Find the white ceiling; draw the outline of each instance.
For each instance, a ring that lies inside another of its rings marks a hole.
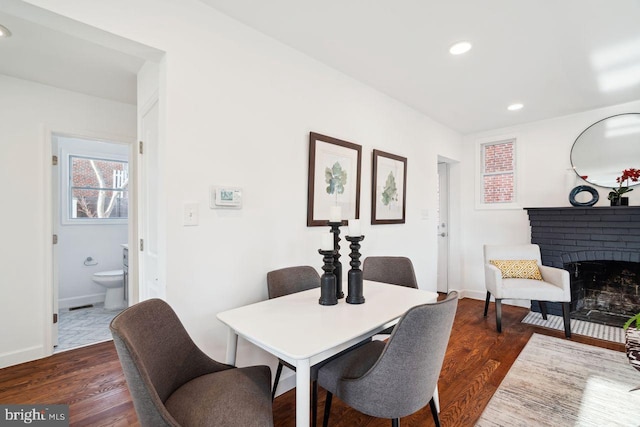
[[[325,0],[317,2],[308,0],[200,0],[212,7],[397,99],[461,133],[468,133],[544,119],[640,99],[640,0],[397,0]],[[95,43],[84,37],[74,37],[69,29],[79,23],[59,22],[57,26],[44,26],[16,17],[0,6],[0,23],[11,29],[13,36],[0,41],[0,73],[122,102],[135,103],[136,74],[151,48],[136,45],[130,49],[111,49],[107,43]],[[447,52],[450,45],[459,40],[471,40],[474,48],[465,55],[454,57]],[[519,101],[526,106],[518,112],[507,112],[506,105]]]
[[[13,33],[10,38],[0,38],[0,74],[40,83],[103,98],[131,104],[136,104],[136,75],[145,60],[75,36],[0,11],[0,24],[6,27]]]
[[[407,104],[463,134],[544,119],[640,99],[640,0],[321,0],[200,0],[221,12]],[[469,40],[474,48],[465,55],[454,57],[447,52],[450,45],[461,40]],[[518,112],[507,111],[506,106],[519,101],[526,106]]]

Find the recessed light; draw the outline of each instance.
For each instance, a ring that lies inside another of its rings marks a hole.
[[[466,41],[462,41],[455,44],[450,47],[449,52],[453,55],[459,55],[468,52],[472,47],[471,43],[470,43]]]
[[[510,105],[506,108],[510,111],[515,111],[519,110],[523,108],[523,104],[519,103],[515,103]]]
[[[6,38],[11,36],[11,32],[5,27],[1,25],[0,26],[0,38]]]

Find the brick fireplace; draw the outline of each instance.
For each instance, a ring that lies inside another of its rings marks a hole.
[[[526,208],[531,226],[531,242],[540,245],[543,264],[568,270],[571,276],[572,302],[572,317],[600,323],[620,325],[632,313],[640,312],[640,207],[573,207],[551,208]],[[561,315],[562,311],[560,304],[548,304],[549,313]],[[532,310],[539,311],[538,302],[532,302]]]

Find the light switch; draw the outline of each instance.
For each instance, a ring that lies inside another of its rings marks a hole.
[[[184,205],[183,226],[194,226],[198,225],[199,219],[199,203],[185,203]]]

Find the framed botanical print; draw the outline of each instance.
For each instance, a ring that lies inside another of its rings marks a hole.
[[[309,141],[309,164],[307,218],[307,226],[326,226],[332,217],[337,217],[345,226],[348,219],[354,219],[359,218],[361,174],[361,155],[362,147],[356,144],[316,133],[311,131]]]
[[[371,224],[398,224],[405,223],[406,199],[406,180],[407,158],[377,150],[373,150],[372,185],[372,203]]]

